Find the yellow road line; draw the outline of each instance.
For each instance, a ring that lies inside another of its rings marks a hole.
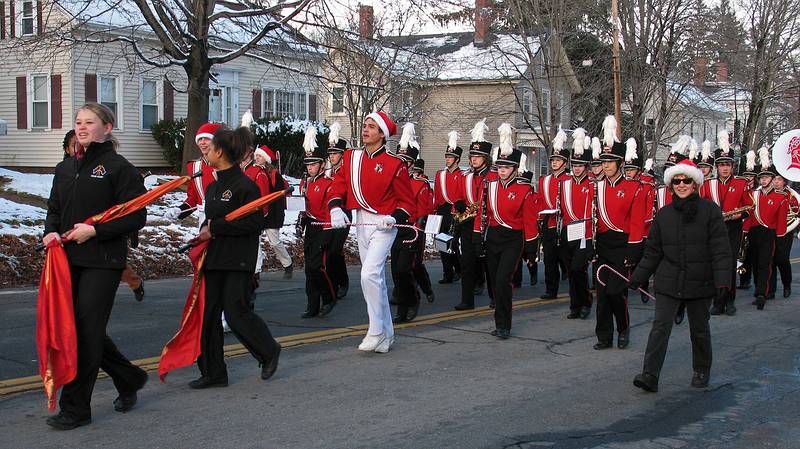
[[[367,324],[302,333],[275,338],[285,348],[297,347],[331,341],[349,337],[362,336],[367,329]],[[394,329],[399,330],[429,325],[433,325],[449,321],[491,315],[495,311],[486,306],[467,311],[455,311],[443,312],[420,316],[413,322],[396,325]],[[0,380],[0,396],[5,396],[35,390],[42,388],[41,377],[37,375],[4,380]],[[513,305],[514,309],[522,309],[542,306],[550,304],[566,302],[569,298],[568,294],[563,294],[552,300],[531,299],[514,301]],[[241,343],[224,346],[224,353],[226,358],[238,357],[249,354],[247,350]],[[131,361],[136,365],[147,371],[154,371],[158,369],[159,356]],[[107,378],[106,374],[101,371],[98,378]]]

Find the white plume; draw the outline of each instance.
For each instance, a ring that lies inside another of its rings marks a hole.
[[[512,153],[513,147],[513,130],[512,126],[508,123],[502,123],[499,128],[498,126],[500,155],[504,156],[508,156]]]
[[[572,135],[573,139],[573,148],[575,156],[582,156],[584,152],[586,136],[586,131],[582,128],[578,128],[574,130]]]
[[[644,171],[648,172],[648,171],[652,170],[654,162],[655,161],[651,158],[648,158],[645,162],[644,167]]]
[[[595,160],[600,158],[601,152],[601,143],[599,138],[595,136],[595,137],[592,138],[591,142],[592,154],[592,158]]]
[[[671,153],[675,153],[683,155],[686,155],[687,150],[691,142],[692,138],[686,135],[681,135],[675,143],[674,142],[671,149]]]
[[[617,135],[617,123],[616,119],[614,115],[608,115],[604,120],[602,125],[603,131],[603,143],[608,147],[612,147],[614,142],[619,142]]]
[[[763,146],[759,150],[759,160],[762,170],[770,167],[771,165],[769,150],[767,147]]]
[[[491,156],[491,160],[496,162],[498,157],[499,147],[495,147],[492,149]]]
[[[243,114],[241,122],[241,126],[244,127],[250,128],[251,126],[254,122],[254,118],[250,109],[246,109],[248,110]]]
[[[448,148],[452,150],[456,148],[457,146],[459,135],[457,131],[451,131],[448,135]]]
[[[593,139],[586,135],[584,138],[584,150],[587,150],[591,148],[591,144]]]
[[[554,150],[559,151],[563,149],[567,139],[566,133],[560,127],[555,137],[552,142]]]
[[[399,140],[399,146],[403,149],[407,149],[411,143],[416,141],[415,124],[408,122],[403,127],[401,136]]]
[[[520,161],[518,169],[518,173],[523,173],[527,171],[527,157],[525,153],[521,153],[520,157]]]
[[[750,150],[746,155],[746,168],[748,171],[752,171],[755,169],[756,161],[756,155],[754,151]]]
[[[722,151],[721,153],[726,156],[730,153],[730,148],[729,135],[726,129],[722,129],[718,134],[717,139],[718,149],[719,147]]]
[[[341,130],[341,125],[337,122],[331,123],[330,130],[328,140],[330,145],[333,146],[338,143],[339,137]]]
[[[711,158],[711,142],[708,140],[706,140],[702,143],[701,148],[702,148],[701,155],[702,160],[706,161]]]
[[[695,159],[697,155],[698,147],[697,141],[693,138],[691,138],[689,146],[689,152],[688,157],[691,161]]]
[[[629,138],[626,142],[626,146],[625,161],[630,162],[638,158],[637,151],[636,153],[637,147],[637,141],[633,138]]]
[[[485,142],[485,136],[484,138],[485,132],[489,129],[486,123],[486,118],[484,118],[475,124],[475,125],[470,132],[473,142]]]
[[[307,127],[304,138],[303,145],[305,152],[313,152],[316,147],[317,149],[317,144],[316,140],[317,134],[317,127],[312,125]]]

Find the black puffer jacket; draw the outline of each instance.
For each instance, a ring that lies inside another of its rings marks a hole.
[[[673,202],[662,209],[656,216],[647,239],[644,255],[630,279],[634,282],[645,283],[655,273],[654,287],[656,293],[682,299],[697,299],[715,297],[718,288],[725,286],[732,288],[730,281],[732,277],[732,256],[726,227],[723,221],[720,208],[713,202],[699,197],[694,194],[684,200],[673,197]],[[689,221],[685,215],[694,216]]]
[[[45,224],[45,235],[51,232],[64,233],[93,215],[100,213],[115,205],[132,199],[146,192],[141,176],[136,168],[115,151],[111,141],[100,143],[92,143],[79,161],[73,156],[64,160],[57,165],[48,204],[48,209]],[[122,269],[126,265],[128,236],[142,228],[146,220],[146,210],[142,209],[136,213],[95,226],[96,236],[81,244],[69,243],[64,246],[70,264],[85,267]]]
[[[207,187],[205,212],[207,221],[211,221],[210,230],[213,237],[209,245],[204,268],[211,270],[242,271],[253,272],[256,264],[260,233],[263,222],[262,214],[257,212],[233,221],[225,221],[224,216],[243,205],[260,197],[260,190],[253,181],[243,173],[239,166],[235,165],[229,169],[217,171],[217,179]]]

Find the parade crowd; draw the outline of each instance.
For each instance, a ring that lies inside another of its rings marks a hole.
[[[524,264],[534,285],[539,281],[538,262],[543,260],[544,301],[557,298],[561,279],[568,280],[569,319],[588,320],[595,302],[595,350],[626,349],[631,343],[628,297],[655,298],[655,314],[642,368],[633,385],[655,393],[672,326],[688,317],[692,344],[692,387],[707,387],[712,363],[710,315],[735,316],[737,290],[748,291],[753,284],[752,304],[760,311],[775,294],[780,273],[784,297],[791,295],[790,249],[799,206],[798,196],[775,170],[767,149],[733,152],[725,129],[718,134],[716,146],[681,135],[673,145],[659,178],[652,159],[644,160],[641,142],[620,137],[613,115],[606,118],[599,136],[592,137],[582,128],[556,134],[548,151],[549,173],[534,180],[523,152],[514,147],[511,124],[499,124],[497,145],[486,140],[486,119],[474,124],[466,150],[458,145],[459,131],[452,131],[443,154],[445,168],[427,178],[413,123],[399,127],[380,110],[365,118],[358,149],[340,137],[340,125],[333,123],[327,145],[319,146],[316,127],[309,127],[303,143],[305,172],[298,191],[306,203],[297,225],[303,236],[307,303],[301,317],[309,319],[329,315],[350,288],[342,249],[353,227],[360,256],[360,284],[370,324],[357,350],[387,354],[395,343],[394,325],[416,319],[423,295],[430,303],[436,299],[423,259],[428,220],[442,221],[433,232],[444,272],[439,284],[461,283],[457,310],[475,309],[476,296],[487,294],[495,317],[491,335],[504,340],[512,337],[512,290],[521,285]],[[61,392],[59,413],[48,418],[47,424],[63,431],[91,423],[91,394],[100,368],[110,375],[120,395],[113,405],[121,413],[133,409],[148,374],[125,359],[105,332],[120,279],[136,277],[125,265],[129,240],[145,223],[145,209],[105,224],[85,225],[84,219],[145,192],[140,173],[117,152],[113,113],[102,105],[87,103],[76,115],[74,149],[57,167],[48,206],[44,243],[63,242],[71,272],[78,355],[77,375]],[[202,156],[185,167],[194,177],[189,183],[185,202],[166,213],[171,220],[199,214],[199,233],[190,243],[207,245],[202,266],[205,292],[197,364],[201,376],[188,384],[195,390],[229,385],[223,353],[224,332],[231,330],[258,362],[265,381],[276,372],[281,348],[253,307],[264,256],[262,238],[268,239],[288,277],[292,275],[292,259],[278,238],[287,203],[282,197],[252,214],[232,221],[224,218],[242,205],[285,188],[278,150],[254,146],[249,128],[227,129],[224,125],[204,124],[194,139]],[[139,299],[145,295],[140,280],[129,283]],[[387,286],[386,261],[390,260],[393,289]],[[400,131],[397,147],[389,149],[387,142]],[[461,169],[462,158],[468,158],[468,169]]]

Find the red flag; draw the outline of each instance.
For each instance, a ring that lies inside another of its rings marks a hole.
[[[134,213],[152,203],[162,196],[176,189],[190,180],[195,176],[181,176],[181,177],[171,180],[152,189],[143,194],[124,203],[113,206],[105,211],[90,217],[83,222],[86,224],[93,225],[102,223]]]
[[[36,343],[39,360],[39,368],[48,402],[48,410],[55,411],[58,390],[64,385],[72,381],[77,374],[77,338],[72,293],[71,275],[66,254],[60,243],[55,239],[48,245],[40,281],[37,305]]]
[[[189,256],[194,269],[194,275],[191,287],[184,308],[180,328],[177,333],[165,346],[162,351],[158,371],[160,379],[164,382],[167,374],[172,370],[193,364],[201,353],[201,340],[205,300],[205,281],[202,270],[209,241],[204,241],[191,248]]]

